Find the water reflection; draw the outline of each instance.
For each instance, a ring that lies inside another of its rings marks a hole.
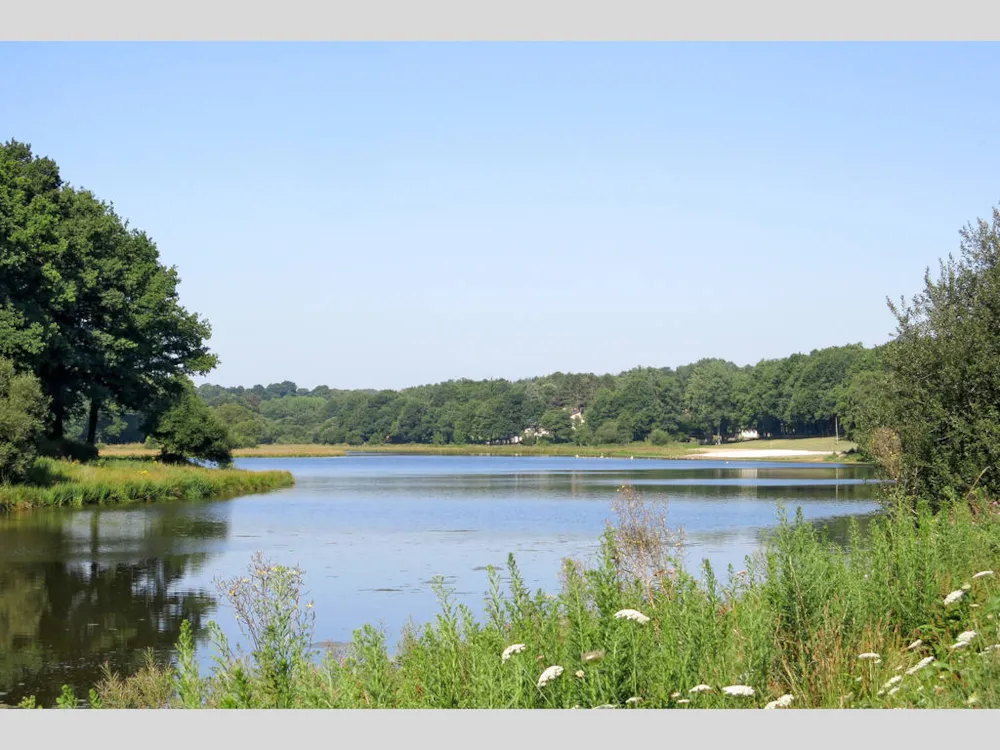
[[[317,641],[345,642],[364,623],[383,625],[391,645],[407,621],[430,622],[439,611],[429,581],[441,574],[457,589],[457,599],[481,613],[487,565],[502,567],[513,552],[529,587],[558,588],[561,559],[591,560],[606,522],[616,486],[632,483],[643,495],[668,501],[668,523],[685,531],[687,568],[696,573],[706,557],[722,578],[729,564],[739,569],[775,526],[779,504],[792,515],[799,506],[808,521],[830,525],[832,538],[846,540],[846,517],[874,511],[867,468],[788,464],[546,458],[398,456],[384,455],[325,459],[246,459],[236,462],[247,469],[290,469],[296,476],[295,488],[214,503],[180,503],[104,509],[61,509],[0,516],[0,694],[0,701],[12,704],[28,693],[51,705],[64,682],[75,686],[80,696],[94,683],[104,660],[123,672],[136,668],[146,648],[170,654],[186,618],[202,641],[207,618],[216,619],[233,642],[240,636],[231,611],[214,597],[213,578],[241,575],[258,549],[275,562],[302,566],[309,598],[315,601]]]
[[[228,529],[225,504],[196,505],[161,505],[156,511],[139,515],[123,510],[43,511],[0,516],[0,701],[12,704],[32,693],[47,706],[53,702],[63,684],[71,684],[82,694],[100,678],[101,665],[107,661],[112,669],[128,672],[138,667],[147,648],[163,657],[172,652],[183,620],[190,620],[197,640],[203,638],[206,621],[216,604],[210,591],[187,589],[176,585],[203,567],[210,554],[197,542],[225,539]]]

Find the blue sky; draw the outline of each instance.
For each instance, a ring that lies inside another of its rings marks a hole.
[[[0,46],[0,138],[23,140],[58,162],[65,180],[93,190],[156,240],[164,263],[179,266],[182,303],[210,319],[221,364],[206,380],[232,386],[291,379],[303,386],[395,388],[454,378],[519,377],[567,371],[617,372],[637,365],[676,366],[713,355],[743,364],[831,345],[885,342],[894,329],[884,299],[918,291],[925,267],[958,248],[958,229],[1000,202],[997,81],[1000,77],[1000,45],[980,44],[7,44]]]

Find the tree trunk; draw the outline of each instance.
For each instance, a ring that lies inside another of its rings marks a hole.
[[[51,437],[55,440],[61,440],[64,435],[64,430],[65,408],[60,400],[53,399],[52,414],[52,426]]]
[[[95,445],[99,415],[101,404],[100,400],[91,398],[88,422],[87,441],[89,445]]]

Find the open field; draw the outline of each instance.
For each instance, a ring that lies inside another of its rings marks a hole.
[[[257,472],[238,469],[212,469],[186,465],[167,465],[147,460],[104,459],[96,463],[86,464],[42,458],[38,460],[28,484],[0,485],[0,512],[46,506],[76,506],[172,500],[212,499],[266,491],[294,485],[293,475],[284,471]]]

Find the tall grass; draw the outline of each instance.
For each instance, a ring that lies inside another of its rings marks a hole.
[[[619,522],[605,530],[598,562],[589,568],[567,560],[558,594],[529,591],[511,555],[503,582],[500,571],[490,569],[485,617],[478,619],[438,581],[440,612],[434,622],[405,630],[394,656],[387,650],[385,634],[367,625],[356,632],[346,652],[320,655],[311,651],[311,607],[301,601],[301,573],[255,558],[248,575],[219,585],[235,607],[251,651],[234,653],[214,627],[218,657],[210,676],[197,674],[189,633],[182,637],[176,665],[149,665],[136,677],[105,676],[88,703],[103,706],[371,708],[793,708],[1000,707],[1000,580],[990,572],[1000,564],[1000,518],[994,505],[964,503],[936,516],[923,506],[912,512],[904,502],[891,502],[862,539],[855,525],[848,548],[837,546],[800,515],[784,518],[769,545],[721,583],[706,562],[701,581],[677,564],[680,539],[664,525],[661,511],[626,489],[616,501]]]
[[[291,474],[283,471],[258,472],[234,469],[212,469],[189,465],[167,465],[154,461],[101,459],[96,462],[84,464],[63,460],[40,458],[36,463],[27,483],[12,485],[0,485],[0,512],[16,509],[50,506],[74,506],[178,500],[190,500],[229,497],[291,486],[294,482]]]

